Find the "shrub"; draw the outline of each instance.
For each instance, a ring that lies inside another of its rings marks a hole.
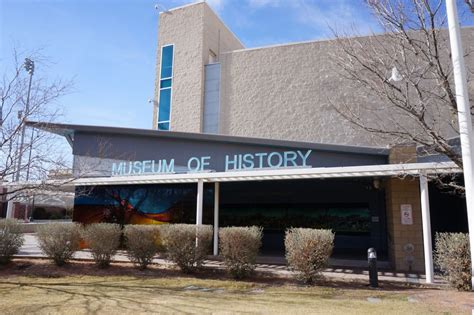
[[[220,246],[220,252],[223,257],[227,269],[232,276],[239,279],[249,275],[255,268],[255,264],[258,253],[261,246],[262,232],[262,228],[254,226],[250,227],[231,227],[221,228],[219,232]]]
[[[291,228],[286,231],[285,242],[286,257],[289,267],[297,273],[297,278],[309,284],[313,282],[317,277],[322,268],[326,266],[333,249],[334,233],[330,230],[303,228]]]
[[[23,244],[24,240],[23,235],[21,229],[21,221],[14,219],[2,219],[0,222],[0,264],[6,264],[11,261],[13,255],[17,254],[19,250]]]
[[[129,258],[134,264],[138,265],[140,269],[146,269],[160,249],[160,226],[154,225],[127,225],[124,230],[124,234],[126,243],[127,254]]]
[[[450,285],[454,288],[467,291],[471,290],[471,263],[469,243],[469,235],[462,233],[436,233],[435,242],[436,246],[435,257],[435,263],[439,268]]]
[[[182,271],[188,273],[193,271],[197,268],[201,266],[203,261],[208,253],[212,242],[212,234],[213,236],[212,226],[208,225],[204,225],[198,226],[190,224],[168,224],[170,225],[163,226],[161,231],[163,243],[166,249],[166,253],[168,258],[179,266]],[[196,245],[196,239],[198,240]]]
[[[75,251],[79,250],[80,236],[80,225],[75,223],[52,223],[44,225],[38,227],[37,236],[41,250],[59,266],[63,265],[71,259]]]
[[[109,266],[112,257],[116,252],[119,247],[122,234],[122,231],[120,225],[111,223],[96,223],[85,226],[82,232],[82,237],[87,244],[97,265],[102,268]]]

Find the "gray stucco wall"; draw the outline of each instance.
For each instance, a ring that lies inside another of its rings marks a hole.
[[[228,135],[248,136],[339,144],[384,146],[397,142],[392,138],[382,138],[364,131],[349,122],[336,112],[331,104],[348,104],[355,110],[360,110],[365,121],[372,122],[389,127],[401,121],[405,128],[417,128],[415,124],[407,120],[407,116],[390,110],[376,98],[368,94],[344,78],[332,60],[333,54],[337,51],[335,42],[331,40],[241,50],[225,53],[221,56],[221,110],[220,133]],[[463,36],[465,51],[474,52],[474,28],[463,29]],[[446,113],[446,125],[441,125],[438,131],[450,137],[455,136],[450,124],[452,120]],[[474,74],[474,53],[466,57],[469,75]],[[474,82],[470,82],[470,93],[474,96]],[[377,108],[379,112],[368,111],[364,108]]]
[[[205,106],[205,65],[209,63],[209,51],[214,52],[221,66],[221,78],[219,100],[219,133],[225,135],[364,146],[387,146],[399,143],[399,139],[369,133],[354,125],[344,118],[333,107],[345,104],[358,113],[365,123],[380,126],[396,126],[400,129],[419,130],[415,119],[406,119],[407,115],[391,109],[377,97],[344,78],[332,60],[337,50],[334,40],[316,41],[250,49],[246,49],[206,3],[197,3],[160,14],[159,48],[166,44],[175,44],[175,55],[171,115],[171,130],[187,132],[206,132],[204,121],[207,114]],[[432,108],[437,113],[437,132],[449,138],[454,137],[457,119],[445,108]],[[463,29],[464,46],[467,52],[474,52],[474,27]],[[465,56],[469,77],[474,75],[474,53]],[[157,53],[157,84],[158,78],[160,51]],[[470,84],[470,93],[474,96],[474,79]],[[361,37],[362,42],[374,37]],[[153,122],[156,128],[156,109]],[[451,64],[450,60],[446,58],[445,62]],[[157,89],[155,99],[159,99]]]

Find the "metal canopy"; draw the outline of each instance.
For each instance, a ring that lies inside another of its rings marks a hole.
[[[70,183],[76,186],[119,185],[149,184],[172,183],[195,183],[201,180],[204,182],[224,182],[247,181],[279,180],[298,179],[314,179],[366,177],[417,176],[421,174],[430,175],[454,173],[460,173],[463,171],[452,162],[441,162],[439,163],[420,163],[398,164],[342,167],[301,168],[281,169],[270,169],[243,171],[170,174],[159,174],[120,176],[112,177],[80,178],[75,180]]]

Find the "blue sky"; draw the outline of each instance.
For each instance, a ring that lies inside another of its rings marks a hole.
[[[74,92],[60,99],[59,103],[64,113],[61,121],[71,123],[144,128],[151,128],[152,107],[147,101],[153,94],[155,74],[155,59],[157,40],[158,13],[153,7],[157,3],[168,9],[194,1],[178,0],[0,0],[0,70],[8,67],[14,46],[21,51],[40,50],[50,59],[49,65],[38,64],[34,77],[74,79]],[[328,25],[344,29],[356,24],[362,33],[377,29],[376,23],[361,1],[353,0],[209,0],[208,2],[247,47],[253,47],[331,37]]]
[[[6,67],[11,59],[13,46],[22,51],[41,50],[41,54],[49,58],[48,64],[37,64],[35,77],[74,79],[74,91],[61,99],[59,103],[64,113],[62,121],[72,123],[145,128],[151,128],[151,105],[146,101],[153,95],[158,23],[158,12],[153,8],[156,2],[168,9],[192,2],[179,0],[0,0],[1,42],[0,53],[1,63]],[[365,7],[351,0],[340,1],[330,0],[309,1],[303,0],[272,1],[268,0],[209,0],[208,2],[247,47],[299,41],[322,38],[329,36],[328,23],[346,25],[353,21],[367,29],[371,24],[371,18]]]

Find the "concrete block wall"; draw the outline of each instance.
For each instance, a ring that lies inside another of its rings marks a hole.
[[[333,55],[337,53],[336,44],[333,40],[313,41],[247,49],[204,1],[174,9],[159,15],[160,19],[155,100],[158,100],[159,89],[160,49],[162,45],[175,44],[175,55],[171,115],[171,131],[203,132],[204,86],[204,66],[209,63],[209,52],[213,51],[221,65],[219,133],[228,135],[365,146],[387,146],[400,140],[367,132],[353,125],[340,115],[333,107],[343,104],[350,106],[367,124],[390,125],[395,121],[410,129],[418,127],[414,123],[389,106],[380,103],[380,99],[365,92],[352,82],[344,79],[334,61]],[[467,51],[474,47],[474,27],[464,29],[462,34]],[[451,126],[439,127],[441,133],[446,132],[448,137],[456,136]],[[466,56],[466,64],[470,70],[474,69],[474,53]],[[474,93],[474,86],[471,82],[470,94]],[[153,120],[156,129],[156,107]],[[370,42],[371,36],[364,39]]]
[[[202,132],[202,121],[204,97],[204,66],[209,63],[209,51],[212,50],[217,56],[220,52],[244,48],[240,42],[204,1],[174,9],[160,14],[156,67],[155,90],[155,101],[159,100],[159,88],[161,53],[161,47],[165,45],[174,44],[173,75],[170,126],[171,131],[193,132],[197,133]],[[153,116],[153,128],[157,129],[157,117],[158,109],[155,105]]]
[[[165,45],[174,44],[173,74],[171,108],[171,129],[176,130],[190,132],[200,132],[201,106],[201,101],[203,85],[202,74],[202,59],[203,43],[202,36],[204,27],[203,16],[203,5],[195,5],[191,7],[185,7],[161,13],[159,19],[160,23],[159,28],[156,66],[155,95],[154,100],[159,101],[159,85],[161,64],[161,47]],[[153,127],[157,129],[157,108],[155,107],[153,118]]]
[[[387,179],[385,183],[386,195],[387,226],[389,258],[393,268],[399,271],[403,271],[424,272],[424,263],[423,244],[422,229],[421,204],[419,182],[418,178],[409,177],[403,178],[393,178]],[[415,145],[406,145],[392,147],[389,157],[389,162],[392,164],[416,162],[416,149]],[[409,225],[402,224],[401,209],[401,205],[411,205],[413,224]]]

